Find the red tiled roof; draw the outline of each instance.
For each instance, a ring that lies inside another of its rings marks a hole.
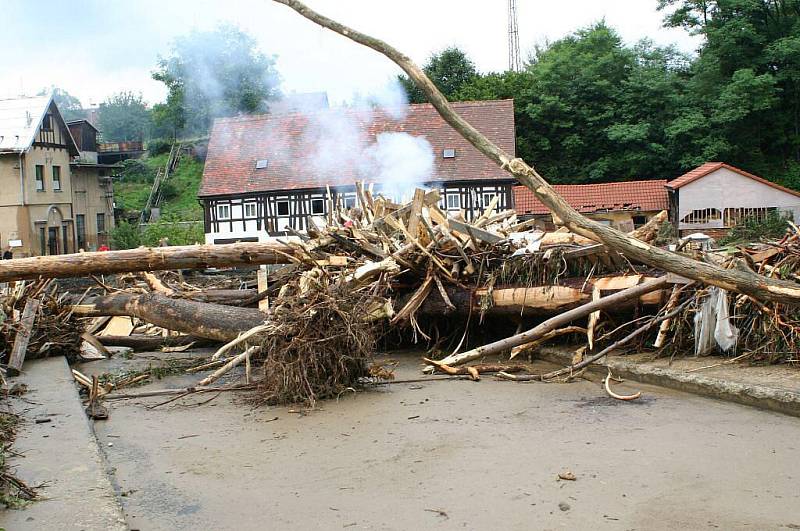
[[[216,119],[212,130],[201,186],[198,195],[202,197],[288,189],[299,189],[352,184],[359,179],[373,182],[369,175],[359,175],[357,156],[348,163],[335,168],[326,175],[315,166],[319,144],[327,142],[336,142],[335,135],[314,138],[318,128],[309,126],[345,115],[354,128],[345,127],[341,134],[359,136],[365,144],[371,144],[380,132],[406,132],[416,136],[424,136],[432,146],[435,166],[432,181],[460,181],[494,179],[511,179],[510,175],[480,153],[442,119],[430,104],[408,105],[404,118],[395,119],[381,111],[368,112],[356,109],[341,109],[323,110],[312,114],[292,113]],[[459,114],[490,139],[513,156],[515,149],[513,100],[452,103]],[[456,158],[443,159],[443,149],[455,149]],[[256,169],[256,160],[268,159],[267,169]],[[306,154],[299,158],[291,154]]]
[[[573,208],[582,213],[590,213],[602,211],[635,210],[648,211],[663,210],[668,208],[668,201],[667,192],[665,188],[667,180],[647,180],[593,184],[565,185],[554,185],[553,187]],[[515,208],[519,215],[533,215],[546,214],[550,212],[534,195],[529,189],[523,186],[514,186]]]
[[[766,185],[796,196],[800,196],[800,192],[789,189],[763,178],[750,173],[738,168],[722,162],[708,162],[666,183],[668,188],[675,190],[687,184],[703,177],[721,168],[725,168]]]

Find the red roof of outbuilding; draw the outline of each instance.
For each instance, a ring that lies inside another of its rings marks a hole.
[[[721,162],[707,162],[667,183],[667,187],[674,190],[703,177],[721,168],[725,168],[766,185],[800,197],[800,192],[795,191],[787,188],[728,164]]]
[[[319,153],[320,145],[337,142],[337,135],[358,137],[364,146],[373,143],[380,132],[405,132],[415,136],[424,136],[432,146],[434,157],[434,173],[430,181],[462,181],[492,179],[513,179],[510,175],[480,153],[444,121],[430,104],[408,105],[402,118],[396,119],[382,111],[358,109],[333,109],[310,113],[290,113],[216,119],[211,134],[202,182],[198,195],[202,197],[278,190],[301,189],[353,184],[357,180],[375,181],[359,169],[359,154],[327,171],[321,170],[317,164],[324,155]],[[507,152],[513,155],[515,151],[513,100],[488,101],[452,103],[456,111],[481,132]],[[443,159],[443,149],[455,149],[456,158]],[[256,169],[256,160],[267,159],[267,169]]]
[[[552,186],[573,208],[582,213],[590,213],[604,211],[633,210],[648,211],[663,210],[668,208],[668,201],[667,192],[665,188],[667,180],[647,180],[593,184],[563,185]],[[529,189],[523,186],[514,186],[515,210],[521,215],[536,215],[550,213],[549,209],[537,199]]]

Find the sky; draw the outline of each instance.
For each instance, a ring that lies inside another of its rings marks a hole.
[[[143,95],[150,104],[162,101],[166,94],[163,84],[150,78],[160,56],[168,55],[173,39],[194,29],[211,29],[223,23],[233,23],[255,37],[263,54],[275,57],[284,93],[327,91],[331,102],[337,104],[378,90],[401,71],[389,60],[338,35],[317,26],[286,7],[266,0],[70,0],[0,0],[4,15],[0,21],[0,46],[7,51],[0,56],[0,98],[35,94],[45,87],[57,86],[78,97],[85,107],[98,104],[112,93],[129,90]],[[506,0],[307,0],[309,6],[356,29],[385,40],[421,64],[434,53],[454,44],[465,51],[481,72],[501,71],[507,68],[507,4]],[[519,36],[523,59],[535,45],[555,40],[602,19],[617,30],[628,44],[647,37],[661,45],[674,44],[689,54],[698,47],[699,41],[682,30],[661,28],[663,14],[656,10],[657,0],[517,0]]]

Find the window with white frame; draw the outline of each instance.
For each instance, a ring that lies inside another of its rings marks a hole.
[[[448,210],[460,210],[461,206],[461,201],[460,194],[456,193],[449,193],[446,195],[447,207]]]
[[[221,204],[217,206],[217,215],[218,219],[223,220],[230,219],[230,204]]]
[[[353,196],[347,196],[345,197],[344,198],[344,207],[347,209],[351,209],[355,207],[356,205],[356,198]]]
[[[482,204],[483,208],[487,208],[494,199],[496,195],[495,193],[483,193],[482,198],[483,202]]]
[[[311,213],[314,215],[320,215],[325,213],[325,201],[322,199],[311,199]]]
[[[244,204],[244,214],[245,218],[252,218],[256,217],[257,208],[256,207],[256,203],[250,202]]]
[[[284,200],[282,201],[276,201],[277,216],[289,216],[289,200]]]

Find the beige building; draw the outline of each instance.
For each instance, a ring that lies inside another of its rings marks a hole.
[[[110,177],[110,167],[97,164],[96,147],[96,130],[86,123],[91,129],[78,145],[50,95],[33,97],[0,100],[0,215],[0,244],[4,249],[10,246],[15,257],[71,253],[80,248],[91,250],[106,242],[108,232],[113,226],[113,192]],[[94,141],[84,142],[90,135]],[[83,129],[82,125],[72,129]]]

